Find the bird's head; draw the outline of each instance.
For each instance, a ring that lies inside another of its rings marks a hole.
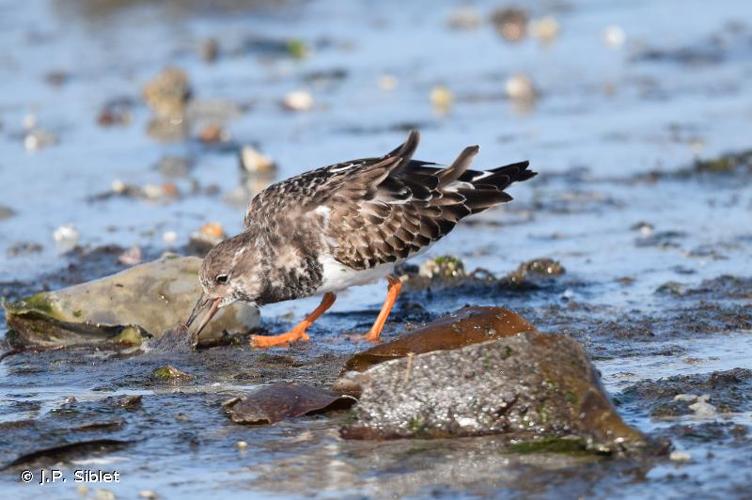
[[[198,335],[205,326],[220,309],[239,300],[253,302],[257,295],[256,284],[249,277],[254,275],[253,270],[249,268],[249,253],[253,250],[248,241],[247,234],[241,234],[221,242],[211,249],[204,259],[199,274],[199,278],[202,289],[202,293],[184,326],[189,327],[200,316],[204,314],[194,335]]]

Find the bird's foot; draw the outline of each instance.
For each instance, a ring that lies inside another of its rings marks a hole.
[[[266,348],[278,346],[287,346],[292,343],[298,341],[308,341],[309,337],[304,328],[295,327],[291,330],[283,334],[271,336],[266,336],[252,335],[250,342],[251,346],[255,348]]]
[[[347,337],[350,341],[357,342],[365,342],[376,343],[380,342],[380,333],[376,333],[372,331],[367,332],[369,333],[363,334],[352,334]]]

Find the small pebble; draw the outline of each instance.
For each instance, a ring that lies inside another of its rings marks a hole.
[[[0,221],[3,220],[13,217],[15,215],[15,211],[11,208],[6,206],[0,205]]]
[[[527,75],[521,74],[515,74],[508,78],[505,84],[505,92],[508,98],[521,101],[533,101],[537,96],[537,92],[531,79]]]
[[[220,124],[213,123],[204,127],[199,133],[199,140],[205,143],[213,143],[226,142],[229,138],[229,134],[226,133]]]
[[[121,180],[117,179],[116,179],[112,181],[111,185],[111,189],[113,193],[121,194],[125,192],[128,188],[127,184]]]
[[[162,197],[163,192],[161,186],[156,185],[152,184],[145,184],[141,190],[144,196],[148,199],[155,200]]]
[[[717,415],[717,410],[715,406],[709,403],[710,395],[703,395],[698,397],[696,402],[688,406],[690,410],[692,410],[697,417],[713,417]]]
[[[282,106],[287,110],[300,112],[304,111],[308,111],[312,109],[314,104],[313,96],[307,90],[297,90],[287,94],[282,101]]]
[[[65,224],[58,227],[53,233],[53,238],[60,250],[65,251],[72,249],[77,244],[80,237],[80,233],[73,224]]]
[[[28,132],[24,139],[24,146],[27,151],[37,151],[50,146],[57,144],[58,140],[56,135],[50,132],[40,129],[33,129]]]
[[[115,494],[112,491],[104,489],[97,489],[94,494],[94,498],[97,500],[115,500],[116,498]]]
[[[389,74],[385,74],[380,77],[378,81],[378,85],[381,90],[386,91],[390,91],[394,90],[397,86],[398,81],[396,77]]]
[[[182,115],[189,100],[192,93],[187,73],[181,69],[172,67],[163,70],[145,85],[143,89],[143,95],[144,99],[149,106],[157,115],[165,117],[173,117]]]
[[[624,31],[620,26],[616,25],[612,25],[607,27],[604,31],[603,35],[604,43],[608,46],[612,48],[619,48],[625,43],[626,39],[626,35]]]
[[[131,266],[136,265],[142,262],[142,252],[140,247],[136,245],[128,249],[121,254],[118,258],[118,262],[125,265]]]
[[[200,228],[199,233],[210,238],[224,238],[225,234],[221,224],[216,222],[210,222],[205,224]]]
[[[454,102],[454,95],[448,88],[442,85],[434,86],[430,93],[430,100],[434,108],[438,111],[443,112],[447,112]]]
[[[174,231],[166,231],[165,233],[164,231],[162,238],[164,243],[170,245],[174,244],[177,240],[178,236],[176,232]]]
[[[692,402],[696,401],[698,398],[696,395],[692,394],[679,394],[675,395],[673,400],[675,401],[679,401]]]
[[[254,174],[257,173],[261,173],[265,174],[275,172],[276,170],[276,165],[271,158],[263,154],[251,146],[246,145],[241,148],[240,155],[240,167],[246,172]]]
[[[154,500],[158,498],[159,498],[157,493],[155,491],[151,490],[140,490],[138,494],[139,497],[142,498],[149,500]]]
[[[677,462],[688,462],[692,460],[692,458],[690,454],[684,451],[675,450],[670,453],[670,460]]]
[[[518,8],[502,8],[494,11],[491,17],[491,21],[499,35],[506,40],[512,42],[517,42],[522,40],[526,36],[528,19],[528,15],[526,11]]]
[[[559,22],[553,16],[547,16],[542,18],[534,20],[530,24],[530,31],[532,36],[544,43],[550,43],[558,37],[560,30]]]
[[[177,187],[177,185],[171,182],[167,182],[160,185],[161,191],[163,196],[173,198],[179,197],[180,193]]]
[[[202,60],[206,62],[211,63],[215,62],[218,57],[219,53],[219,44],[217,40],[213,38],[209,38],[202,41],[199,48],[199,53]]]

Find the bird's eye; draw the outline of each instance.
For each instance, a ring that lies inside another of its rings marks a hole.
[[[223,284],[227,283],[228,279],[228,275],[224,274],[220,274],[215,277],[215,282],[218,284]]]

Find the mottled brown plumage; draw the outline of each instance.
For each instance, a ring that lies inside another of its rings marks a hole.
[[[269,186],[252,200],[244,219],[245,229],[242,233],[217,245],[207,256],[201,269],[201,280],[206,300],[219,307],[236,300],[262,304],[333,292],[387,275],[391,266],[420,252],[450,232],[461,219],[512,199],[504,190],[513,182],[526,180],[537,174],[528,170],[528,162],[516,163],[485,171],[470,170],[470,165],[479,148],[475,146],[466,147],[451,165],[445,166],[411,159],[419,142],[418,131],[411,131],[405,143],[384,156],[354,160],[317,169]]]

